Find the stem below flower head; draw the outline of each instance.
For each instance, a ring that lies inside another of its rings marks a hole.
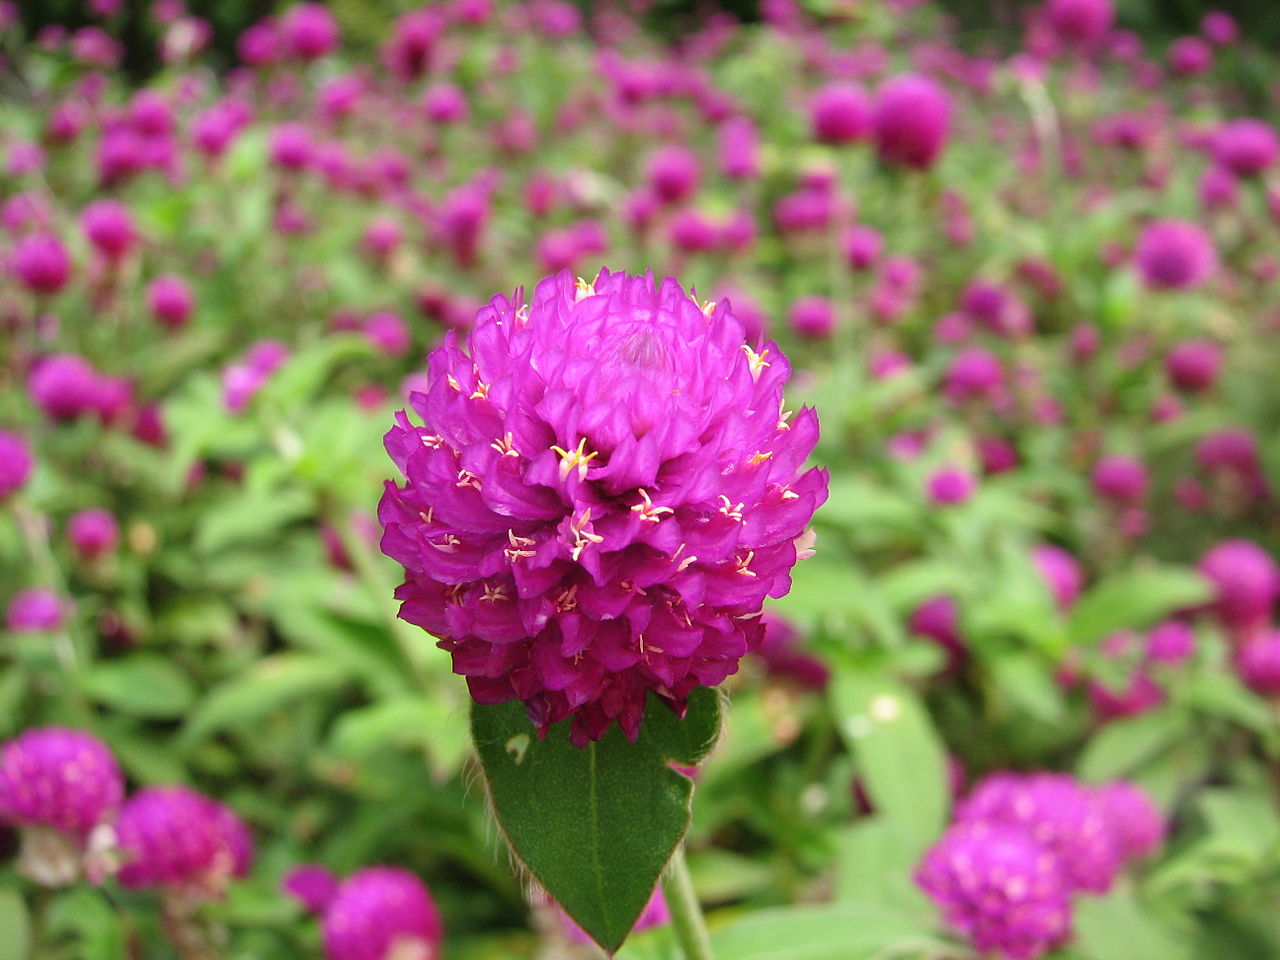
[[[698,898],[684,856],[684,842],[677,846],[662,880],[662,887],[671,916],[673,929],[685,960],[714,960],[709,935]]]

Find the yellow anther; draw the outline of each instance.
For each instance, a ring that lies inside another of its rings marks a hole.
[[[579,481],[585,481],[590,461],[599,455],[597,451],[586,453],[586,438],[582,437],[575,450],[569,451],[554,445],[550,448],[560,456],[559,475],[561,482],[565,481],[572,470],[577,469]]]
[[[513,439],[513,433],[507,432],[500,440],[496,440],[491,443],[491,447],[501,455],[519,457],[519,452],[514,448]]]
[[[758,381],[760,375],[764,368],[771,365],[765,358],[769,355],[770,351],[766,349],[757,354],[751,346],[743,343],[742,349],[746,352],[749,362],[750,369],[753,381]]]
[[[740,523],[744,523],[743,512],[745,504],[741,502],[733,504],[727,496],[722,494],[719,499],[722,501],[719,511],[727,517]]]
[[[757,451],[750,457],[748,462],[752,465],[757,465],[770,459],[773,455],[773,451]]]
[[[632,511],[638,513],[641,520],[656,523],[661,520],[662,515],[675,513],[672,508],[654,505],[646,489],[641,488],[639,492],[643,502],[630,507]]]

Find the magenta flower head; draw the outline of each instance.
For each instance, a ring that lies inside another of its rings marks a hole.
[[[1084,577],[1079,563],[1071,553],[1059,547],[1048,544],[1042,544],[1034,547],[1032,551],[1032,561],[1048,587],[1059,609],[1065,611],[1071,608],[1083,589]]]
[[[792,330],[801,337],[810,340],[829,340],[834,331],[836,320],[834,304],[827,298],[820,295],[809,295],[800,298],[793,303],[789,312],[789,322]]]
[[[647,180],[654,194],[664,203],[673,204],[685,200],[697,191],[700,177],[700,166],[696,155],[685,146],[668,145],[658,148],[649,158],[646,166]]]
[[[93,202],[81,214],[81,224],[87,238],[96,250],[108,261],[117,261],[126,256],[136,243],[138,238],[132,215],[122,203],[113,199],[104,199]]]
[[[80,730],[57,727],[28,729],[0,749],[0,818],[19,827],[44,826],[83,839],[99,824],[111,819],[122,801],[124,792],[123,776],[109,749],[97,739]]]
[[[1034,960],[1068,938],[1071,922],[1069,894],[1062,881],[1055,856],[1028,832],[1015,826],[984,822],[965,822],[952,826],[928,852],[915,874],[916,883],[938,904],[948,925],[971,939],[976,949],[1015,960]]]
[[[65,286],[70,276],[71,262],[64,246],[59,239],[51,234],[43,233],[26,237],[18,242],[12,254],[11,267],[18,280],[31,291],[42,294],[55,294]]]
[[[927,481],[926,490],[929,499],[933,504],[941,506],[952,506],[967,502],[973,495],[976,485],[974,478],[968,471],[955,467],[943,467],[930,475]]]
[[[1280,154],[1280,137],[1271,125],[1261,120],[1252,118],[1241,118],[1224,124],[1217,129],[1211,140],[1212,153],[1216,161],[1240,177],[1257,176],[1272,166]]]
[[[1095,44],[1109,32],[1115,20],[1115,12],[1112,0],[1049,0],[1045,9],[1047,21],[1058,38],[1068,46],[1087,47]]]
[[[847,144],[867,137],[871,133],[872,121],[872,111],[870,99],[862,87],[850,82],[833,82],[822,88],[813,96],[809,106],[811,126],[814,138],[820,142],[835,145]]]
[[[369,343],[382,353],[389,356],[403,356],[412,348],[412,339],[408,326],[398,314],[390,311],[381,311],[371,315],[365,319],[363,333]]]
[[[957,822],[991,822],[1022,827],[1057,858],[1063,880],[1068,889],[1103,893],[1109,888],[1120,866],[1121,854],[1097,798],[1091,791],[1067,774],[1040,773],[1025,775],[996,772],[979,783],[957,810]]]
[[[72,354],[54,354],[38,361],[29,378],[28,393],[35,406],[51,419],[57,421],[71,420],[95,410],[97,406],[99,382],[98,374],[84,357]]]
[[[693,688],[719,684],[760,641],[762,601],[788,592],[791,566],[809,551],[805,528],[827,494],[826,471],[800,469],[818,439],[817,414],[805,408],[791,421],[781,396],[791,368],[774,343],[758,352],[745,343],[742,325],[724,302],[700,306],[673,281],[603,271],[591,285],[562,272],[539,283],[530,302],[498,296],[479,312],[464,351],[452,332],[428,360],[429,388],[410,399],[424,426],[415,426],[403,412],[386,438],[387,449],[407,480],[403,487],[389,482],[381,503],[382,549],[406,568],[400,616],[438,636],[480,704],[521,699],[539,729],[572,717],[574,743],[599,739],[616,719],[627,737],[636,738],[650,689],[679,712]]]
[[[1001,393],[1004,383],[1003,369],[998,358],[990,352],[980,347],[971,347],[960,351],[952,360],[945,374],[943,392],[953,402],[958,403],[978,399],[993,400]]]
[[[737,180],[753,178],[758,175],[760,167],[759,148],[759,134],[755,124],[750,118],[743,116],[733,116],[719,126],[719,159],[721,170],[727,178]]]
[[[808,690],[821,691],[825,689],[829,679],[829,669],[819,658],[802,650],[800,632],[782,616],[767,610],[761,617],[764,631],[757,653],[770,677],[785,678]]]
[[[1116,781],[1098,788],[1096,796],[1101,806],[1103,816],[1125,860],[1130,861],[1147,857],[1159,848],[1165,837],[1166,825],[1163,817],[1148,795],[1138,785],[1125,781]]]
[[[122,861],[118,879],[127,888],[161,887],[201,897],[218,896],[232,878],[246,876],[252,861],[252,842],[244,823],[223,804],[184,786],[144,788],[129,798],[120,811],[116,830]]]
[[[945,145],[950,122],[951,100],[945,91],[932,80],[918,74],[907,74],[889,80],[877,92],[873,115],[875,141],[880,158],[890,165],[922,170],[932,167]]]
[[[279,37],[289,54],[299,59],[312,60],[325,56],[336,48],[340,38],[338,26],[332,15],[325,5],[315,2],[302,2],[290,7],[283,15],[279,24]]]
[[[1198,569],[1212,584],[1215,590],[1214,611],[1226,626],[1239,630],[1252,629],[1268,619],[1276,599],[1280,594],[1280,569],[1270,555],[1255,543],[1241,539],[1222,541],[1208,550],[1199,561]]]
[[[1172,73],[1178,76],[1192,76],[1206,72],[1212,67],[1214,54],[1212,46],[1200,36],[1184,36],[1174,41],[1169,48],[1168,55],[1169,66]]]
[[[64,604],[56,594],[44,588],[31,588],[19,592],[10,600],[6,613],[6,623],[9,630],[16,632],[36,632],[57,630],[61,625],[65,615]]]
[[[1177,620],[1166,620],[1157,625],[1146,635],[1145,656],[1148,661],[1170,665],[1182,663],[1194,655],[1196,647],[1196,636],[1192,627],[1187,623]]]
[[[328,869],[318,864],[303,864],[288,872],[283,878],[280,885],[281,892],[297,901],[310,913],[322,915],[335,898],[340,887],[340,880]]]
[[[1161,220],[1148,225],[1141,233],[1136,250],[1136,264],[1144,283],[1151,289],[1178,290],[1193,288],[1200,285],[1216,271],[1218,264],[1217,255],[1211,239],[1201,227],[1188,222],[1173,220]]]
[[[1094,468],[1092,475],[1092,485],[1095,493],[1100,497],[1120,504],[1132,504],[1141,501],[1145,496],[1148,485],[1148,475],[1145,466],[1135,458],[1119,455],[1101,458]]]
[[[1201,31],[1205,38],[1215,45],[1222,46],[1228,46],[1238,42],[1240,35],[1239,23],[1229,14],[1220,10],[1212,10],[1205,13],[1201,21]]]
[[[1182,341],[1172,346],[1165,357],[1165,370],[1170,381],[1177,389],[1189,392],[1199,392],[1209,389],[1216,383],[1223,361],[1222,350],[1215,342],[1201,339]]]
[[[0,504],[25,486],[30,476],[33,466],[33,460],[29,445],[22,436],[11,432],[0,430]]]
[[[184,280],[176,275],[167,274],[155,277],[147,286],[145,295],[148,308],[154,318],[164,326],[170,329],[179,329],[187,323],[193,308],[193,295],[190,288]]]
[[[842,247],[844,255],[852,269],[861,271],[868,270],[878,262],[883,250],[883,237],[874,227],[858,224],[849,228],[842,236]]]
[[[368,867],[357,872],[343,882],[325,912],[323,922],[325,952],[328,960],[388,960],[395,957],[435,957],[442,933],[442,926],[437,908],[427,888],[418,877],[405,869],[393,867]]]
[[[1262,696],[1270,698],[1280,698],[1280,630],[1260,630],[1246,637],[1235,650],[1235,665],[1242,682],[1252,690]]]
[[[948,670],[953,673],[963,666],[969,655],[969,649],[961,633],[958,607],[952,596],[938,595],[921,603],[911,614],[908,625],[913,634],[932,640],[939,645],[947,656]]]
[[[114,549],[118,541],[118,525],[112,514],[102,509],[92,508],[76,512],[69,521],[67,531],[68,537],[73,547],[82,558],[90,560],[97,558]]]

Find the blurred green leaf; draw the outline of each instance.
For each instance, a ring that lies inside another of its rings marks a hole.
[[[1074,903],[1075,952],[1089,960],[1134,960],[1145,957],[1159,957],[1163,960],[1190,960],[1191,956],[1184,932],[1171,929],[1164,925],[1127,892],[1117,891],[1103,897],[1080,897]]]
[[[1174,709],[1163,708],[1132,717],[1108,722],[1090,741],[1076,766],[1081,779],[1092,782],[1099,782],[1125,776],[1176,742],[1186,734],[1190,726],[1188,716]]]
[[[713,932],[712,941],[717,960],[869,960],[874,957],[947,951],[949,946],[930,933],[932,918],[928,915],[892,907],[878,901],[821,906],[790,907],[756,912]]]
[[[0,888],[0,960],[28,960],[30,945],[31,925],[26,905],[23,898],[18,891],[7,888]]]
[[[145,717],[168,718],[180,716],[189,708],[196,695],[194,686],[186,674],[171,662],[151,654],[136,654],[124,659],[99,663],[82,676],[82,686],[87,693],[100,703],[128,714]]]
[[[1198,605],[1210,599],[1210,587],[1203,577],[1189,569],[1166,566],[1134,570],[1110,577],[1088,590],[1077,602],[1069,618],[1068,629],[1072,641],[1088,645],[1120,629],[1144,629],[1176,610]]]

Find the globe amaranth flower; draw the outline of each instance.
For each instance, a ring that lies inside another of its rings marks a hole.
[[[335,898],[340,887],[340,881],[329,869],[321,865],[312,863],[299,865],[284,876],[280,884],[280,891],[300,903],[307,911],[316,914],[323,914]]]
[[[1251,541],[1235,539],[1221,542],[1208,550],[1199,561],[1198,571],[1210,581],[1215,593],[1213,610],[1227,627],[1242,631],[1251,629],[1266,621],[1280,592],[1280,567],[1264,549]]]
[[[26,876],[46,886],[61,886],[75,881],[84,872],[95,878],[98,869],[94,855],[100,830],[112,820],[124,794],[124,778],[108,747],[82,730],[58,727],[30,728],[0,747],[0,821],[18,827],[23,833],[19,869]]]
[[[0,503],[23,488],[29,479],[33,466],[33,460],[29,445],[21,435],[0,429]]]
[[[940,906],[947,924],[969,937],[978,949],[1016,960],[1028,960],[1042,955],[1069,937],[1071,920],[1069,894],[1062,881],[1054,855],[1022,828],[987,822],[965,822],[952,826],[926,855],[915,875],[916,883]]]
[[[324,945],[328,960],[387,960],[394,957],[410,957],[434,960],[441,937],[442,927],[438,911],[426,887],[418,877],[405,869],[392,867],[370,867],[358,871],[343,882],[325,911],[323,922]]]
[[[1193,223],[1175,220],[1161,220],[1148,225],[1142,232],[1138,240],[1135,255],[1138,270],[1146,286],[1153,289],[1182,290],[1197,287],[1216,271],[1218,264],[1217,254],[1208,233]]]
[[[112,551],[118,543],[119,531],[115,517],[108,511],[98,508],[90,508],[76,512],[69,520],[67,527],[68,540],[82,559],[92,560]]]
[[[592,285],[562,273],[541,281],[530,302],[498,296],[479,312],[464,351],[452,332],[428,360],[429,387],[410,399],[422,427],[401,413],[385,441],[407,483],[388,482],[380,507],[383,550],[406,568],[400,616],[438,636],[480,704],[520,699],[539,729],[572,717],[575,744],[600,738],[615,719],[629,738],[636,738],[650,689],[679,713],[693,688],[721,683],[761,638],[761,602],[789,591],[791,566],[808,548],[801,535],[828,491],[825,471],[800,469],[819,436],[816,412],[805,408],[793,420],[782,404],[790,366],[773,344],[752,350],[728,303],[700,306],[673,281],[603,271]]]
[[[1246,686],[1261,696],[1280,699],[1280,630],[1259,630],[1246,637],[1235,649],[1235,666],[1239,676]]]
[[[220,895],[231,878],[246,876],[253,860],[253,841],[245,825],[228,807],[196,791],[182,786],[145,788],[129,798],[121,810],[116,827],[122,864],[119,873],[119,883],[128,888],[158,887],[196,897]]]
[[[31,588],[19,592],[11,599],[6,611],[6,624],[8,629],[15,632],[35,632],[56,630],[61,626],[66,612],[63,602],[53,591],[43,588]]]

